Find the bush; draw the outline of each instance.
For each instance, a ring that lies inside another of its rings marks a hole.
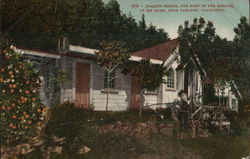
[[[65,138],[64,149],[68,152],[76,152],[80,147],[82,145],[88,141],[88,135],[94,133],[89,125],[89,123],[84,120],[88,114],[91,114],[90,111],[79,107],[77,107],[72,103],[66,102],[61,105],[55,106],[51,108],[51,117],[47,124],[45,128],[45,134],[47,135],[48,145],[53,144],[52,140],[54,136],[62,138]]]
[[[250,131],[249,133],[250,128],[249,121],[249,117],[250,113],[246,112],[241,112],[241,111],[237,113],[238,112],[232,111],[227,111],[224,113],[226,117],[230,122],[231,124],[231,129],[233,130],[232,133],[234,135],[250,135]]]
[[[51,110],[51,117],[46,126],[45,130],[47,135],[52,136],[54,135],[55,136],[61,137],[72,138],[72,139],[76,137],[80,131],[82,123],[82,118],[83,118],[85,114],[84,112],[85,110],[79,107],[75,107],[74,103],[68,103],[68,102],[61,105],[52,107]]]
[[[0,121],[1,133],[0,138],[1,144],[18,144],[26,140],[30,137],[36,135],[37,126],[40,125],[43,119],[42,115],[45,110],[45,106],[41,104],[39,96],[39,92],[40,82],[39,75],[35,67],[30,63],[25,61],[21,55],[17,53],[10,47],[6,46],[7,47],[1,48],[0,57],[0,96],[0,110],[1,117]]]

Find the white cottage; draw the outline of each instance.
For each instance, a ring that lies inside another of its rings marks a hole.
[[[50,77],[44,77],[44,83],[41,87],[41,96],[45,104],[51,105],[48,99],[58,100],[61,104],[65,101],[69,101],[73,102],[77,105],[87,108],[93,108],[97,111],[104,111],[106,108],[106,104],[107,82],[105,73],[96,63],[95,51],[96,50],[80,46],[68,45],[59,45],[58,52],[49,52],[38,50],[34,50],[22,48],[15,49],[34,61],[40,64],[40,68],[43,76],[47,76],[48,72],[52,72],[52,68],[56,68],[64,70],[68,75],[69,79],[64,85],[56,89],[58,90],[56,95],[50,95]],[[145,101],[144,105],[149,105],[159,103],[157,106],[164,107],[165,105],[161,103],[172,103],[178,96],[178,92],[181,90],[185,90],[190,98],[194,101],[202,102],[202,91],[201,74],[204,73],[199,64],[198,59],[194,58],[184,65],[180,64],[180,58],[177,38],[158,45],[145,49],[136,52],[131,56],[130,60],[139,61],[143,58],[150,58],[150,61],[155,64],[164,64],[170,72],[169,76],[164,77],[167,82],[162,84],[157,90],[148,90],[144,92]],[[111,89],[109,99],[108,111],[121,111],[133,108],[139,108],[140,102],[140,91],[137,78],[117,72],[118,77],[110,83]],[[53,63],[50,67],[46,67],[48,64]]]

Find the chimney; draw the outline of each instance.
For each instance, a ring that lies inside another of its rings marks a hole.
[[[69,50],[69,39],[67,37],[61,36],[63,37],[59,37],[58,40],[58,52],[62,54],[64,54],[68,52]]]

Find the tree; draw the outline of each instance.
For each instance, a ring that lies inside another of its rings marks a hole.
[[[39,94],[40,80],[39,75],[35,67],[31,63],[24,61],[23,57],[7,45],[5,41],[1,41],[0,64],[0,92],[1,120],[0,124],[1,132],[1,144],[17,144],[26,140],[30,137],[36,135],[37,128],[41,123],[43,119],[43,113],[46,109],[44,105],[40,102]]]
[[[250,75],[249,77],[250,71],[250,54],[249,56],[250,48],[250,25],[248,20],[247,22],[247,18],[243,16],[243,17],[240,18],[240,22],[236,28],[234,28],[235,36],[234,41],[233,41],[235,46],[237,47],[237,51],[238,55],[236,57],[236,55],[232,57],[232,61],[235,63],[238,62],[238,67],[240,68],[236,71],[240,72],[240,74],[233,75],[233,79],[236,83],[239,88],[241,93],[242,93],[243,99],[244,102],[249,104],[250,102]]]
[[[249,62],[249,25],[246,18],[242,17],[240,20],[240,24],[234,30],[236,34],[235,38],[233,42],[226,39],[223,39],[216,34],[215,29],[212,22],[206,22],[203,18],[197,19],[196,17],[193,21],[193,24],[189,24],[188,20],[184,24],[184,26],[180,26],[178,31],[179,35],[180,50],[182,62],[184,63],[188,61],[194,53],[198,57],[204,67],[205,70],[210,81],[210,87],[214,87],[215,84],[220,86],[219,92],[223,93],[226,84],[230,84],[231,88],[231,91],[237,95],[237,91],[234,84],[235,82],[239,89],[240,87],[240,93],[244,92],[242,95],[245,100],[249,99],[249,72],[250,67]],[[215,92],[210,89],[206,89],[212,94],[204,93],[208,95],[204,97],[208,99],[214,100],[211,95]],[[220,98],[219,96],[219,105],[221,105]]]
[[[118,41],[114,41],[110,42],[103,42],[100,44],[102,47],[103,48],[99,51],[95,52],[97,56],[97,64],[101,67],[102,67],[105,72],[107,75],[106,84],[107,82],[107,88],[106,107],[106,111],[108,110],[109,98],[110,86],[110,82],[114,80],[118,75],[114,72],[120,69],[121,69],[128,60],[130,56],[127,49],[125,47],[124,49],[124,44]]]
[[[189,21],[185,21],[184,26],[180,25],[178,30],[180,47],[181,62],[185,64],[191,59],[195,62],[199,68],[203,80],[202,84],[203,88],[207,91],[203,93],[204,98],[206,98],[205,102],[209,102],[209,105],[214,100],[215,92],[208,88],[229,81],[230,77],[227,73],[228,69],[223,64],[227,63],[227,54],[228,54],[227,50],[228,44],[227,40],[223,40],[216,34],[215,29],[211,21],[206,22],[204,18],[198,18],[200,19],[195,18],[192,24],[189,24]],[[192,117],[191,120],[193,133],[193,137],[195,137],[195,133],[196,125]],[[208,77],[211,81],[210,85],[204,86],[204,79]],[[197,61],[197,57],[203,67],[201,68],[199,63]],[[201,70],[205,69],[207,77],[205,75]],[[220,92],[223,92],[223,87],[220,87]],[[218,106],[221,106],[220,101]],[[210,99],[212,101],[207,101]],[[221,121],[220,124],[221,126]]]
[[[150,61],[150,59],[142,59],[142,60],[138,62],[132,61],[128,62],[126,66],[126,67],[123,68],[123,73],[128,74],[130,74],[139,78],[140,92],[140,105],[139,114],[140,118],[142,115],[142,111],[144,104],[144,97],[143,95],[146,89],[155,89],[159,87],[160,85],[161,84],[165,82],[164,78],[167,74],[167,70],[162,63],[161,65],[157,64],[152,64]]]
[[[1,34],[5,34],[14,39],[15,45],[31,48],[55,50],[58,37],[65,36],[70,39],[71,44],[79,45],[92,48],[99,49],[101,48],[100,43],[103,41],[121,41],[125,43],[126,47],[133,51],[152,46],[161,42],[164,42],[169,39],[167,33],[162,30],[155,29],[155,32],[151,32],[152,34],[156,38],[143,42],[145,39],[143,35],[146,34],[146,23],[144,18],[144,27],[140,30],[140,25],[136,23],[135,19],[131,15],[127,15],[121,12],[120,5],[116,0],[112,0],[105,5],[101,0],[74,0],[70,1],[66,0],[26,0],[23,2],[16,0],[10,1],[4,0],[0,2],[1,17]],[[12,13],[14,9],[16,13]]]

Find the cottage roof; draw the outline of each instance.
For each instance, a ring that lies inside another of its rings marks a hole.
[[[146,58],[154,59],[158,60],[165,61],[169,58],[171,54],[178,45],[178,39],[175,39],[156,45],[152,47],[137,51],[132,55]]]

